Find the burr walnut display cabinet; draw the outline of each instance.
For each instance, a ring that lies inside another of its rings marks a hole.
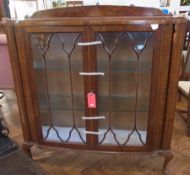
[[[89,6],[85,7],[61,8],[36,12],[31,18],[19,21],[7,20],[5,26],[9,42],[9,48],[11,56],[23,132],[24,138],[23,149],[30,154],[30,147],[34,144],[45,146],[69,148],[98,151],[119,152],[125,152],[152,153],[165,156],[164,171],[172,156],[170,148],[178,77],[181,53],[186,25],[186,20],[181,17],[173,17],[169,15],[165,15],[158,9],[134,7],[114,6]]]

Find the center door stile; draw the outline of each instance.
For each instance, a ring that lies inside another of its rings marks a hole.
[[[97,105],[98,97],[98,76],[84,76],[84,80],[85,108],[85,117],[91,117],[98,116],[98,103]],[[84,46],[82,51],[83,53],[83,68],[84,72],[97,72],[97,50],[95,45],[91,45],[89,46]],[[90,26],[84,26],[83,34],[82,38],[83,42],[92,42],[96,41],[95,33]],[[87,145],[88,144],[89,144],[90,149],[95,149],[98,143],[98,135],[94,134],[86,134]],[[98,132],[98,120],[85,120],[86,127],[86,131],[97,132]],[[95,94],[96,100],[96,108],[89,108],[88,105],[88,101],[87,97],[88,93],[92,93],[91,92]]]

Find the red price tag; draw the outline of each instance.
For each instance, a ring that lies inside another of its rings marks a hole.
[[[96,95],[93,93],[91,92],[87,94],[88,104],[88,108],[96,108]]]

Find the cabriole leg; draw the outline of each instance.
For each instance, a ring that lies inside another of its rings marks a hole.
[[[32,158],[31,150],[32,144],[26,143],[26,142],[22,144],[22,149],[28,156]]]
[[[169,175],[169,173],[168,168],[167,170],[168,165],[172,159],[173,158],[173,154],[172,153],[168,153],[164,155],[162,155],[166,158],[165,159],[163,167],[163,171],[164,175]]]

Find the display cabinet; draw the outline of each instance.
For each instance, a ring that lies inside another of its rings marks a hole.
[[[181,17],[173,17],[169,15],[165,15],[157,9],[135,7],[105,6],[90,6],[82,7],[53,9],[37,12],[29,19],[15,22],[7,19],[6,26],[8,40],[13,42],[9,44],[14,72],[24,138],[23,149],[30,154],[30,147],[34,144],[45,146],[112,152],[127,152],[152,153],[165,156],[164,171],[172,156],[170,148],[179,68],[186,24],[186,20]]]

